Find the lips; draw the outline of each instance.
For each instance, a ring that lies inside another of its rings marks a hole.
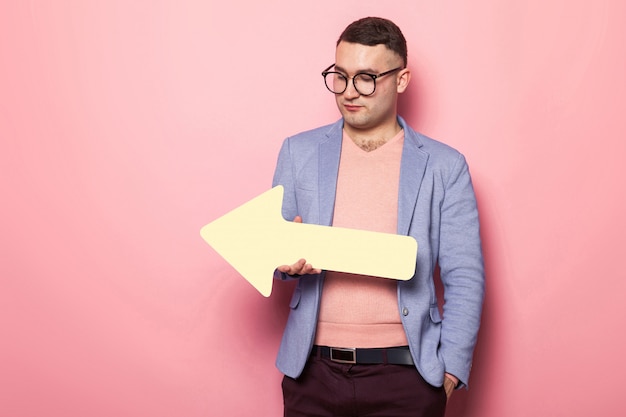
[[[361,106],[360,106],[352,104],[344,104],[344,108],[348,111],[350,112],[354,112],[359,110],[363,107]]]

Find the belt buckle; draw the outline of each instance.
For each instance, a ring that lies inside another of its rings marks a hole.
[[[334,348],[330,347],[330,360],[338,363],[351,364],[356,364],[356,348]]]

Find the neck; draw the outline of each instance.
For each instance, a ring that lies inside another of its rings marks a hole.
[[[355,129],[355,128],[344,123],[344,129],[348,135],[357,146],[366,152],[370,152],[377,149],[386,143],[398,134],[402,128],[395,119],[393,124],[388,126],[381,126],[377,128],[369,129]]]

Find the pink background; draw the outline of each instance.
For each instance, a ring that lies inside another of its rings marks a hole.
[[[481,212],[489,288],[469,393],[459,392],[451,401],[448,415],[490,417],[624,415],[623,386],[625,362],[626,273],[624,267],[626,144],[626,56],[625,3],[619,0],[477,1],[227,1],[3,1],[0,6],[0,191],[2,196],[0,230],[0,416],[279,416],[282,410],[279,373],[273,363],[286,315],[290,284],[275,286],[273,297],[264,299],[199,237],[200,227],[269,188],[278,149],[285,136],[335,120],[339,114],[318,73],[334,60],[334,42],[345,24],[365,15],[381,15],[397,21],[409,41],[409,60],[414,76],[400,111],[416,129],[461,149],[471,165]]]

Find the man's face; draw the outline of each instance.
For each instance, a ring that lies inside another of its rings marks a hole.
[[[341,41],[337,47],[335,71],[342,73],[350,78],[347,89],[341,94],[336,95],[336,101],[345,123],[350,128],[364,132],[375,130],[389,123],[396,123],[397,109],[397,95],[405,90],[407,84],[402,79],[402,75],[406,70],[396,72],[377,79],[375,93],[369,96],[362,96],[355,89],[351,77],[360,72],[379,74],[392,69],[403,66],[403,61],[400,56],[383,45],[369,46]]]

